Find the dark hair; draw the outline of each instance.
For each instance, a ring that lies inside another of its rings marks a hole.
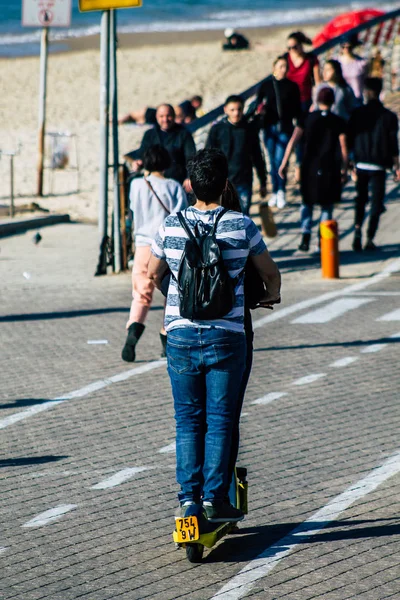
[[[333,79],[334,83],[338,85],[339,87],[344,88],[348,86],[347,82],[346,81],[343,76],[342,69],[340,62],[334,59],[330,59],[325,62],[325,64],[327,64],[331,65],[334,71],[334,77]]]
[[[281,61],[285,61],[288,66],[288,58],[287,56],[283,54],[276,57],[273,62],[273,67],[275,67],[278,62]]]
[[[288,35],[287,39],[295,39],[298,44],[311,45],[312,45],[312,40],[306,36],[303,32],[299,31],[295,32],[293,32],[289,35]]]
[[[335,95],[333,89],[329,87],[323,87],[318,92],[316,100],[318,104],[322,104],[327,106],[331,106],[334,104],[335,100]]]
[[[239,197],[235,187],[228,179],[225,186],[225,187],[222,193],[221,202],[221,206],[230,210],[238,212],[242,212],[242,209],[240,203]]]
[[[383,87],[383,82],[381,78],[373,77],[367,77],[364,82],[364,86],[366,90],[374,92],[377,98],[381,94]]]
[[[161,172],[165,171],[171,164],[171,159],[169,153],[163,146],[159,145],[152,145],[144,152],[143,157],[143,165],[144,169],[150,172],[156,171]]]
[[[188,117],[193,120],[196,118],[196,112],[194,108],[189,100],[185,100],[178,106],[182,109],[184,116],[184,117]]]
[[[244,105],[244,101],[240,95],[229,95],[225,101],[224,106],[226,106],[231,103],[240,103],[243,107]]]
[[[213,148],[198,151],[195,155],[187,164],[188,173],[193,191],[197,198],[207,203],[215,202],[220,196],[225,188],[228,174],[228,164],[225,155],[220,151]]]
[[[203,103],[203,99],[202,96],[196,95],[195,95],[190,98],[191,103],[192,102],[195,101],[201,104]]]
[[[362,44],[362,43],[359,39],[357,34],[353,33],[354,34],[348,34],[344,36],[341,40],[340,44],[346,43],[350,45],[352,49],[353,48]]]

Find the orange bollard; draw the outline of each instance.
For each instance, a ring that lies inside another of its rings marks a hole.
[[[337,221],[333,220],[328,220],[320,223],[321,260],[322,274],[323,278],[339,278],[339,259],[338,236],[338,228]]]

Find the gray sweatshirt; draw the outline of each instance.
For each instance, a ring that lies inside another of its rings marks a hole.
[[[134,221],[134,234],[136,246],[146,246],[151,245],[159,228],[169,213],[162,207],[160,203],[151,191],[143,178],[137,178],[132,180],[130,191],[130,206],[133,213]],[[172,179],[163,178],[156,176],[150,174],[147,178],[162,202],[169,210],[170,213],[175,213],[187,207],[187,198],[183,187],[176,181]]]

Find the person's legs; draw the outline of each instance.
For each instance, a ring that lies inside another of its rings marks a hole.
[[[123,360],[127,362],[134,362],[136,356],[135,352],[135,348],[145,328],[144,323],[151,304],[154,290],[154,285],[147,276],[147,269],[150,258],[151,250],[150,246],[136,247],[132,275],[132,292],[133,298],[131,306],[129,319],[126,326],[128,333],[121,355]]]
[[[275,167],[277,173],[282,162],[290,137],[287,133],[280,132],[277,136],[277,140],[275,148]],[[277,185],[277,190],[282,190],[284,193],[286,190],[286,185],[287,181],[286,172],[285,170],[285,175],[282,179],[278,174]]]
[[[264,130],[264,141],[268,154],[270,166],[270,173],[272,189],[273,194],[276,194],[279,188],[279,179],[278,171],[276,167],[276,148],[278,140],[274,127],[271,126]]]
[[[252,322],[250,310],[245,308],[245,325],[246,347],[246,355],[245,368],[240,386],[240,391],[237,406],[233,430],[229,466],[229,482],[231,481],[238,454],[240,438],[240,418],[245,394],[252,367],[253,359],[253,343],[254,333],[252,327]]]
[[[235,185],[238,194],[241,207],[242,211],[245,215],[249,215],[251,203],[252,195],[252,184],[248,185]]]
[[[154,289],[154,284],[147,276],[147,270],[151,252],[150,246],[138,246],[135,251],[134,261],[132,269],[132,300],[129,318],[126,326],[127,330],[132,323],[144,323],[152,301]]]
[[[198,328],[187,327],[169,331],[167,338],[167,348],[168,370],[173,393],[176,425],[176,474],[180,490],[178,497],[181,504],[187,501],[200,502],[203,482],[204,440],[206,423],[206,380],[201,358],[200,336]]]
[[[384,202],[385,194],[386,174],[384,170],[370,173],[371,191],[371,205],[369,221],[367,233],[367,241],[366,248],[371,249],[375,249],[375,245],[371,244],[377,231],[381,214],[385,211]]]
[[[333,205],[328,205],[321,207],[320,222],[320,223],[324,221],[330,220],[332,219],[333,211]]]
[[[369,176],[370,172],[365,170],[357,169],[356,189],[355,210],[355,232],[352,247],[354,251],[358,251],[362,250],[362,226],[365,215],[365,207],[368,202],[368,198]]]
[[[232,433],[236,423],[237,407],[245,367],[246,353],[246,341],[244,335],[216,329],[204,330],[203,338],[205,342],[203,349],[204,360],[206,367],[206,379],[207,399],[206,410],[207,430],[205,438],[203,502],[210,502],[214,507],[223,503],[229,483],[229,470]]]
[[[301,241],[298,248],[299,250],[307,252],[309,250],[311,235],[312,224],[313,210],[313,205],[303,203],[301,207],[300,215],[302,235]]]

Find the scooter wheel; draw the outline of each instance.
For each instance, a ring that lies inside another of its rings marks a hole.
[[[191,543],[186,546],[186,555],[189,562],[194,563],[201,563],[202,561],[203,554],[204,550],[204,546],[201,544],[197,544]]]

